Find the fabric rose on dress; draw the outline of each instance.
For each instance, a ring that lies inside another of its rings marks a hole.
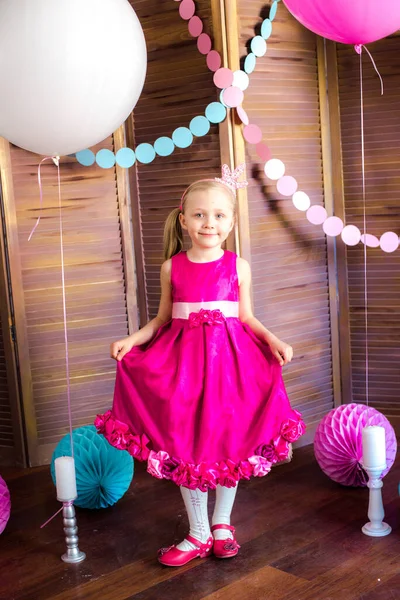
[[[249,480],[253,472],[253,466],[246,460],[244,461],[242,461],[236,466],[237,470],[239,479],[242,479]]]
[[[269,473],[271,469],[271,464],[268,460],[263,457],[258,455],[254,455],[247,460],[253,465],[253,475],[260,477],[265,475]]]
[[[216,489],[218,478],[218,470],[213,466],[211,466],[203,462],[198,465],[194,466],[193,472],[198,479],[198,486],[200,490],[204,492],[210,489]]]
[[[219,479],[218,483],[222,486],[230,488],[231,487],[235,487],[239,479],[239,475],[238,470],[235,463],[229,460],[220,462],[219,467]]]
[[[208,324],[212,325],[221,324],[225,321],[225,317],[219,309],[211,310],[200,309],[197,313],[195,312],[190,313],[189,318],[189,322],[190,328],[198,327],[203,324]]]
[[[105,425],[108,420],[110,419],[111,415],[111,410],[108,410],[107,412],[102,415],[98,414],[95,419],[94,424],[99,433],[104,433],[105,429]]]
[[[150,440],[145,434],[140,435],[132,435],[129,437],[126,449],[132,457],[136,458],[139,460],[147,460],[150,452],[147,446]]]
[[[172,475],[175,470],[179,467],[182,462],[179,458],[169,457],[163,461],[161,469],[162,475],[167,479],[172,479]]]
[[[265,458],[270,462],[272,463],[276,463],[278,461],[278,457],[276,453],[275,445],[273,443],[269,444],[262,444],[257,447],[255,451],[255,455],[259,455]]]
[[[169,459],[169,456],[167,452],[161,451],[157,453],[153,451],[150,451],[147,463],[147,471],[153,476],[157,478],[162,479],[163,477],[162,468],[165,460]]]
[[[110,419],[105,423],[105,431],[104,435],[110,443],[110,444],[119,449],[124,450],[127,448],[128,443],[131,436],[128,425],[117,420]]]
[[[305,425],[301,418],[301,414],[295,410],[295,414],[299,417],[297,420],[293,418],[288,419],[281,427],[281,435],[289,442],[293,442],[300,438],[305,432]]]

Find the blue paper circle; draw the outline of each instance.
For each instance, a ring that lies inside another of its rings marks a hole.
[[[190,130],[194,136],[199,137],[206,135],[210,129],[210,122],[206,117],[202,116],[195,116],[191,121],[189,126]]]
[[[124,147],[117,151],[116,156],[116,161],[119,166],[123,168],[130,168],[135,163],[136,159],[135,153],[131,148]]]
[[[219,102],[211,102],[207,107],[205,111],[205,115],[208,120],[212,123],[220,123],[225,119],[227,112],[226,108]]]
[[[85,149],[75,154],[77,160],[81,165],[86,166],[90,166],[94,164],[95,160],[96,160],[95,155],[90,149]]]
[[[193,141],[193,136],[191,132],[188,128],[184,127],[180,127],[175,129],[172,135],[172,139],[175,145],[180,148],[186,148],[190,146]]]
[[[136,148],[136,157],[138,161],[144,164],[148,164],[152,162],[156,155],[155,149],[151,144],[147,143],[140,143]]]
[[[272,24],[271,20],[268,18],[263,21],[261,28],[261,35],[265,40],[269,38],[272,32]]]
[[[259,35],[254,37],[251,42],[251,49],[255,56],[260,57],[264,56],[266,52],[267,48],[267,45],[263,37]]]
[[[115,156],[113,152],[107,149],[102,149],[96,153],[96,162],[100,167],[105,169],[113,167],[115,164]]]
[[[272,3],[272,4],[270,8],[269,17],[270,21],[273,21],[275,17],[277,12],[278,4],[276,0]]]
[[[250,53],[249,53],[244,62],[244,69],[247,74],[251,74],[254,70],[256,65],[256,56],[252,52]]]
[[[129,487],[133,476],[134,468],[132,456],[126,451],[118,450],[109,444],[103,435],[98,434],[95,427],[91,425],[75,429],[72,434],[73,438],[76,479],[78,496],[74,503],[78,506],[85,508],[103,508],[115,504],[125,493]],[[71,449],[70,437],[68,433],[58,444],[53,454],[51,464],[51,474],[54,484],[56,484],[54,460],[61,456],[72,456]]]
[[[171,138],[167,137],[159,137],[154,143],[154,148],[156,152],[159,156],[167,156],[171,155],[174,151],[175,147],[173,142]]]

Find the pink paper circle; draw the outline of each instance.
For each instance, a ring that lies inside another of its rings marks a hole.
[[[222,89],[227,88],[231,86],[233,81],[233,72],[228,68],[220,68],[214,73],[213,80],[216,87]]]
[[[221,64],[221,58],[220,54],[216,51],[215,50],[211,50],[207,55],[207,59],[206,60],[208,68],[212,71],[216,71],[220,68]]]
[[[243,106],[238,106],[236,109],[238,115],[240,119],[244,125],[248,125],[249,123],[249,119],[247,114],[243,108],[241,107]]]
[[[205,33],[201,33],[197,40],[197,46],[200,53],[205,55],[209,53],[211,49],[212,45],[211,39],[209,35]]]
[[[225,89],[223,93],[223,97],[225,104],[229,107],[233,108],[239,106],[243,101],[244,95],[243,91],[238,88],[234,86],[231,86]]]
[[[360,241],[361,237],[361,232],[356,226],[352,225],[346,225],[343,229],[341,233],[342,240],[346,245],[353,246],[357,245]]]
[[[399,237],[395,232],[388,231],[383,234],[380,238],[380,246],[383,251],[389,253],[393,252],[398,249],[399,243]]]
[[[375,248],[379,247],[380,243],[379,240],[376,236],[367,233],[366,235],[362,234],[361,237],[361,241],[363,244],[366,243],[367,247]]]
[[[245,126],[243,131],[243,135],[246,141],[251,144],[258,144],[262,139],[262,132],[260,128],[256,125],[255,125],[250,124]]]
[[[263,161],[267,161],[271,158],[272,154],[271,150],[269,148],[264,142],[261,142],[256,145],[256,150],[257,154]]]
[[[190,20],[188,24],[188,28],[189,32],[193,37],[197,37],[202,33],[203,27],[203,23],[201,19],[197,16],[193,16]]]
[[[286,196],[290,196],[294,194],[297,190],[298,184],[295,178],[291,176],[283,176],[278,180],[277,185],[277,189],[280,194]]]
[[[195,13],[195,5],[193,0],[182,0],[182,1],[179,7],[179,13],[182,19],[187,20],[191,19]]]
[[[327,218],[327,212],[325,208],[321,206],[317,205],[312,205],[307,211],[306,216],[309,222],[315,225],[319,225],[323,223]]]
[[[343,222],[339,217],[331,216],[333,217],[329,217],[324,221],[323,225],[323,229],[326,235],[331,236],[333,237],[338,235],[342,232],[343,228]]]

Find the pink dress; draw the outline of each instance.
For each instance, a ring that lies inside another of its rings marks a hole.
[[[135,347],[118,363],[113,405],[112,410],[97,416],[95,423],[98,431],[115,447],[127,450],[133,457],[147,462],[147,472],[158,478],[166,478],[191,489],[213,489],[217,485],[234,486],[238,480],[267,474],[274,463],[287,459],[290,443],[298,439],[306,430],[299,411],[291,409],[282,378],[281,370],[268,345],[257,338],[248,326],[238,319],[239,289],[235,254],[226,250],[220,259],[206,263],[192,263],[184,251],[172,258],[171,280],[173,305],[172,319],[161,327],[154,338],[144,345]]]

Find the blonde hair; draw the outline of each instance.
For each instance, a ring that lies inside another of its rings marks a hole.
[[[181,205],[170,212],[166,220],[164,228],[164,258],[167,260],[182,251],[184,243],[183,232],[179,215],[185,211],[186,200],[192,192],[206,190],[217,190],[224,191],[229,197],[232,202],[234,215],[236,211],[236,197],[234,192],[226,185],[213,179],[206,179],[195,182],[188,187],[182,196]]]

